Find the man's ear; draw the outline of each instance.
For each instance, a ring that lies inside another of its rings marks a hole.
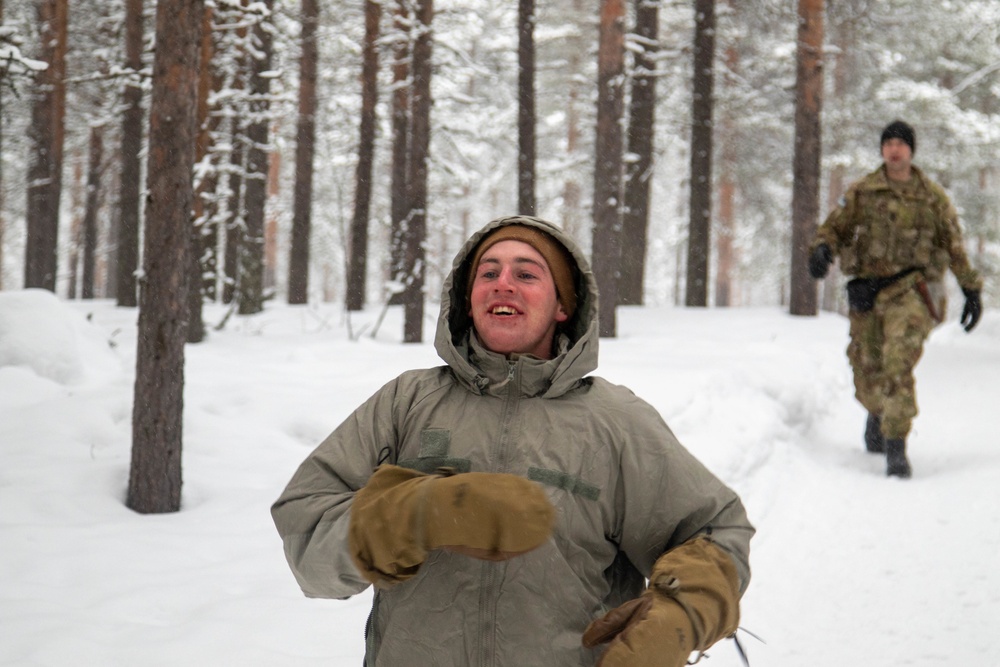
[[[555,320],[558,324],[564,322],[569,319],[569,318],[561,302],[558,302],[558,307],[557,311],[555,315]]]

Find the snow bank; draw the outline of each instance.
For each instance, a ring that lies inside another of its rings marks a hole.
[[[120,373],[121,364],[111,347],[111,341],[105,332],[90,323],[84,315],[61,301],[51,292],[41,289],[28,289],[20,291],[0,292],[0,393],[16,396],[23,384],[39,384],[23,372],[11,371],[10,367],[29,371],[34,375],[62,385],[72,385],[102,382]]]

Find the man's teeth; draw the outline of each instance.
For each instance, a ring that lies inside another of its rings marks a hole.
[[[515,309],[505,306],[498,306],[493,308],[491,312],[496,315],[512,315],[516,314]]]

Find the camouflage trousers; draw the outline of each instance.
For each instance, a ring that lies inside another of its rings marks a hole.
[[[849,313],[850,337],[847,354],[854,373],[855,397],[871,413],[881,415],[882,433],[887,439],[900,438],[905,439],[918,412],[915,391],[914,368],[922,355],[924,342],[938,322],[932,317],[925,301],[916,287],[917,276],[905,278],[878,293],[873,310],[862,313],[853,310]]]

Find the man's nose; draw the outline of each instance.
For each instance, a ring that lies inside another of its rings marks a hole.
[[[496,288],[499,290],[512,290],[514,282],[511,268],[506,267],[501,270],[496,283]]]

